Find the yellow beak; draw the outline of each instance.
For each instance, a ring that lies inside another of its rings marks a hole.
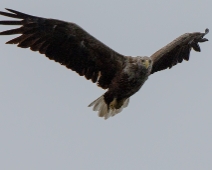
[[[150,64],[149,60],[145,60],[144,65],[146,68],[147,69],[148,68]]]

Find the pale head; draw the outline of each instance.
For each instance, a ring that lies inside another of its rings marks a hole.
[[[151,69],[152,65],[152,61],[150,57],[144,56],[137,56],[138,61],[137,59],[138,63],[138,64],[147,69]]]

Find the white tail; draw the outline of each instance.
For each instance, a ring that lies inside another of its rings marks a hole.
[[[123,110],[123,108],[127,107],[129,103],[129,98],[125,99],[125,101],[124,101],[122,106],[120,106],[122,107],[118,109],[112,108],[109,107],[109,109],[108,109],[108,105],[105,103],[104,96],[100,96],[99,98],[94,101],[90,104],[87,106],[89,107],[93,106],[93,110],[96,111],[98,111],[99,117],[104,117],[106,119],[119,113]]]

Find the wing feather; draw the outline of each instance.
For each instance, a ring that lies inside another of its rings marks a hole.
[[[205,33],[196,32],[192,33],[188,33],[184,34],[177,38],[173,41],[167,45],[156,52],[151,56],[153,63],[151,74],[155,73],[155,72],[163,70],[171,67],[180,63],[184,60],[189,60],[190,53],[191,49],[195,49],[193,50],[200,52],[200,47],[198,43],[207,41],[209,40],[203,37],[210,31],[207,29],[206,28]]]
[[[38,51],[42,54],[45,54],[49,59],[60,63],[61,64],[74,71],[95,83],[98,83],[99,86],[105,89],[108,88],[112,80],[117,73],[120,72],[126,59],[124,56],[114,51],[96,39],[84,30],[77,25],[73,23],[58,20],[54,19],[48,19],[34,16],[26,14],[10,9],[5,9],[10,12],[1,12],[0,10],[0,15],[2,15],[13,18],[22,19],[19,21],[0,21],[0,25],[21,25],[20,28],[13,29],[0,32],[0,35],[6,35],[21,34],[21,35],[7,42],[7,44],[17,44],[18,47],[25,48],[29,48],[33,51]],[[99,78],[99,73],[102,75]]]

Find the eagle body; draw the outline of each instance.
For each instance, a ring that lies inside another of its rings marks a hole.
[[[96,84],[103,89],[107,90],[104,94],[90,104],[89,106],[92,106],[94,111],[98,111],[100,117],[104,117],[106,119],[122,111],[122,109],[128,106],[130,97],[137,92],[148,78],[148,77],[156,72],[169,68],[171,68],[184,60],[189,60],[191,50],[201,52],[199,44],[209,40],[203,37],[210,31],[207,28],[204,33],[199,32],[185,33],[154,53],[149,57],[134,57],[122,55],[105,45],[87,32],[75,23],[58,20],[39,17],[30,15],[10,9],[5,9],[10,12],[6,12],[0,11],[0,15],[17,19],[18,20],[12,20],[0,21],[0,25],[18,25],[21,27],[0,32],[0,35],[9,35],[20,34],[19,36],[8,41],[6,44],[17,44],[18,47],[25,48],[29,48],[33,51],[37,51],[41,54],[43,54],[48,58],[55,61],[68,68]]]
[[[147,57],[142,57],[138,56],[140,57],[129,57],[124,65],[124,68],[123,68],[121,73],[116,76],[109,87],[109,91],[112,91],[115,95],[117,92],[117,97],[124,98],[128,98],[137,92],[148,78],[149,75],[151,70],[151,63],[150,65],[151,59]],[[142,62],[143,60],[143,64]]]
[[[110,116],[113,116],[118,113],[125,107],[126,107],[129,102],[129,98],[138,91],[142,86],[146,80],[147,80],[151,70],[151,59],[148,57],[132,57],[128,56],[126,62],[127,63],[124,63],[122,71],[115,76],[110,85],[107,92],[102,96],[101,100],[97,100],[90,104],[89,106],[93,106],[95,111],[99,111],[99,115],[106,118]]]

